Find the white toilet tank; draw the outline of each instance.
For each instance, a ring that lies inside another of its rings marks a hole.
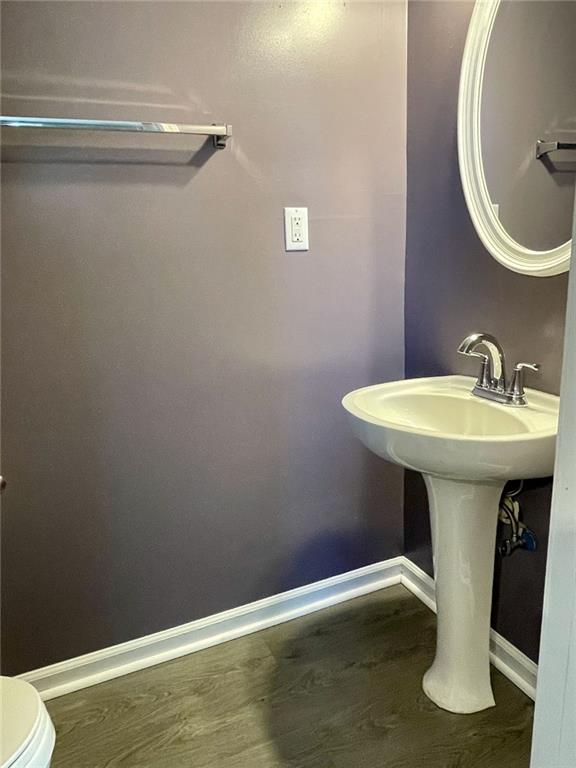
[[[0,676],[0,768],[49,768],[55,741],[55,731],[46,708],[35,688],[22,680]]]

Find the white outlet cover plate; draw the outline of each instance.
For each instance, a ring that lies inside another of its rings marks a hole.
[[[308,207],[284,207],[284,214],[285,240],[285,247],[286,251],[305,251],[309,250],[308,220]]]

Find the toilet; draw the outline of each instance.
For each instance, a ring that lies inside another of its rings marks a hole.
[[[55,731],[46,708],[35,688],[22,680],[0,676],[0,768],[49,768],[55,741]]]

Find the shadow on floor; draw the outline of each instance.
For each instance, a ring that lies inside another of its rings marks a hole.
[[[433,660],[435,641],[435,616],[402,587],[395,587],[261,633],[276,659],[267,700],[267,719],[269,732],[277,753],[278,767],[307,768],[450,768],[528,768],[533,704],[524,695],[498,673],[493,674],[497,707],[474,715],[455,715],[437,708],[421,691],[421,678]]]

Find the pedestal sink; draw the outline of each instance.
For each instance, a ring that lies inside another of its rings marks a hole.
[[[470,393],[476,380],[466,376],[453,375],[386,383],[353,391],[344,397],[343,406],[349,412],[354,432],[364,445],[380,457],[423,474],[429,497],[437,602],[437,648],[434,663],[424,677],[423,688],[428,697],[442,708],[459,713],[472,713],[494,705],[489,668],[489,633],[496,532],[499,504],[504,485],[509,480],[550,476],[553,471],[559,400],[556,396],[530,389],[526,390],[528,406],[513,407],[482,399]]]

